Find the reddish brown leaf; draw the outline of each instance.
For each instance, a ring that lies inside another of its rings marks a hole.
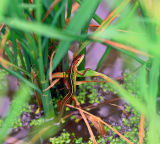
[[[144,122],[145,124],[144,116],[145,115],[141,114],[140,124],[139,133],[139,144],[143,144],[144,132]]]
[[[55,5],[59,3],[61,0],[54,0],[50,6],[48,10],[44,16],[42,20],[43,23],[45,20],[51,12]]]
[[[49,74],[49,79],[51,84],[52,82],[52,63],[53,57],[56,51],[54,50],[51,55],[49,66],[50,66],[49,69],[50,67]]]
[[[99,119],[101,118],[94,116],[95,117],[88,115],[86,115],[89,120],[91,121],[94,126],[98,131],[101,137],[103,137],[105,133],[104,125],[102,123]]]
[[[46,91],[53,87],[60,79],[55,79],[48,88],[47,88],[43,91]]]

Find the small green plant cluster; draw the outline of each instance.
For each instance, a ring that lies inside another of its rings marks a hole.
[[[20,118],[18,118],[15,122],[13,126],[13,129],[15,129],[19,127],[22,127],[22,122]]]
[[[50,142],[52,142],[52,144],[67,144],[71,143],[70,136],[70,134],[63,129],[63,131],[59,137],[50,138]]]
[[[31,120],[30,125],[31,126],[36,126],[41,125],[44,121],[44,119],[42,118],[38,118],[40,119],[35,119]]]
[[[136,78],[135,74],[124,73],[123,76],[124,82],[123,87],[131,94],[136,95],[134,96],[139,96],[140,95],[138,86],[138,82]]]
[[[85,104],[87,100],[88,100],[88,101],[90,104],[97,103],[97,104],[104,100],[102,96],[98,96],[97,94],[97,90],[96,87],[97,83],[92,82],[90,83],[86,83],[79,86],[80,91],[77,97],[77,98],[80,103],[81,104]]]
[[[81,104],[85,104],[85,103],[88,98],[88,102],[91,104],[95,103],[99,104],[100,102],[104,100],[104,97],[100,95],[99,97],[98,94],[98,90],[96,90],[101,88],[103,91],[104,92],[112,92],[113,94],[117,94],[117,92],[110,83],[106,82],[107,83],[101,83],[89,82],[91,83],[86,83],[79,85],[80,92],[79,93],[77,97],[77,98],[80,103]],[[124,81],[122,85],[130,94],[133,94],[137,96],[139,93],[136,77],[132,74],[124,73],[123,76],[123,81]],[[90,78],[89,80],[91,80]],[[102,80],[101,78],[100,80]]]
[[[60,136],[56,137],[50,138],[50,142],[53,144],[68,144],[72,143],[77,144],[92,144],[93,143],[91,138],[90,137],[88,142],[83,142],[83,138],[81,137],[77,138],[75,137],[75,133],[69,134],[71,133],[68,133],[64,128],[63,131]],[[99,137],[99,140],[98,138],[97,143],[101,144],[105,144],[105,140]]]

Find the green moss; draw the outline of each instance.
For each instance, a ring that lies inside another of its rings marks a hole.
[[[44,119],[42,118],[38,119],[34,120],[36,119],[31,120],[30,125],[30,126],[34,126],[41,125],[44,121]]]
[[[70,134],[64,130],[63,131],[59,137],[56,137],[50,138],[50,142],[53,144],[69,144],[71,142],[70,138]]]

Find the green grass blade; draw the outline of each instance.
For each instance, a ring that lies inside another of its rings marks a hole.
[[[20,59],[22,67],[22,68],[26,70],[26,66],[24,60],[24,55],[23,57],[20,47],[18,50],[18,55]]]
[[[14,63],[14,59],[11,51],[9,47],[5,45],[4,47],[5,53],[7,56],[9,60],[10,61],[12,62],[10,63]]]
[[[24,42],[25,40],[26,42],[26,47],[27,45],[26,51],[30,54],[28,55],[32,56],[32,58],[36,59],[37,57],[37,53],[38,53],[36,41],[36,35],[34,40],[34,37],[29,33],[25,33],[24,38],[22,38]]]
[[[52,26],[58,23],[58,19],[61,14],[63,11],[65,7],[66,1],[62,1],[60,6],[58,10],[55,14],[54,19],[53,19],[51,24]]]
[[[12,126],[13,128],[14,123],[20,115],[22,111],[23,106],[28,103],[28,102],[30,98],[30,90],[28,86],[22,83],[18,91],[15,93],[14,98],[11,105],[9,112],[4,121],[2,125],[2,127],[0,133],[0,142],[1,144],[7,135],[8,133],[8,131]]]
[[[159,86],[158,87],[159,74],[160,68],[159,59],[153,59],[152,66],[150,70],[149,77],[149,86],[148,91],[149,95],[148,100],[148,104],[155,112],[156,114],[156,107],[157,97]]]
[[[72,6],[73,0],[68,0],[67,5],[67,18],[70,18],[71,14]]]
[[[1,0],[0,3],[0,21],[1,21],[6,11],[6,10],[8,7],[9,0]]]
[[[61,5],[55,15],[51,23],[51,26],[53,26],[57,24],[58,20],[58,19],[60,15],[64,9],[65,7],[65,3],[66,5],[65,1],[62,1]],[[49,38],[44,38],[43,41],[42,48],[44,52],[44,48],[47,42],[47,39]]]
[[[48,44],[49,42],[47,38],[44,46],[43,45],[45,43],[42,43],[42,44],[43,58],[44,63],[44,67],[47,69],[49,64],[48,57],[48,51],[49,47],[48,49]],[[44,41],[43,40],[43,42],[44,42]]]
[[[13,46],[14,52],[14,61],[15,65],[19,66],[18,65],[17,54],[17,46],[15,36],[13,32],[11,30],[11,41]]]
[[[42,8],[42,0],[37,0],[35,1],[36,9],[36,20],[39,22],[41,22]]]
[[[21,7],[23,9],[28,9],[32,10],[36,8],[36,5],[34,4],[22,3],[18,5],[20,6],[18,7]]]
[[[148,92],[147,77],[146,64],[145,64],[143,65],[142,66],[139,71],[138,78],[138,85],[140,93],[140,97],[145,100],[145,104],[148,98]]]
[[[65,7],[61,13],[60,20],[61,28],[64,28],[65,26]],[[63,2],[60,2],[60,6],[63,5]],[[65,1],[67,0],[63,0]]]
[[[29,57],[24,47],[22,47],[23,51],[24,59],[25,59],[26,67],[28,72],[31,72],[31,66],[30,62]]]
[[[93,19],[99,24],[100,24],[104,21],[96,14],[94,14]],[[80,0],[76,0],[77,3],[81,5],[82,1]]]
[[[109,46],[107,46],[105,51],[103,55],[99,61],[97,65],[96,72],[98,70],[104,61],[108,56],[110,53],[110,51],[113,49]]]
[[[25,32],[34,32],[41,35],[48,37],[55,38],[55,39],[68,40],[73,40],[71,41],[76,40],[85,39],[86,37],[86,35],[82,35],[80,36],[77,34],[61,30],[55,27],[50,26],[45,24],[41,24],[36,22],[31,22],[33,23],[30,22],[21,20],[17,18],[4,18],[3,21],[5,24],[13,28],[15,28],[21,30]]]

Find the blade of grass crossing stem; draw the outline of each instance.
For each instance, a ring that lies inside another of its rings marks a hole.
[[[72,6],[73,0],[68,0],[67,5],[67,18],[70,18],[72,9]]]
[[[76,35],[82,28],[86,25],[86,21],[90,21],[92,17],[89,16],[93,14],[93,12],[94,14],[96,10],[98,6],[98,5],[100,2],[100,0],[95,1],[91,0],[85,0],[81,5],[81,6],[77,12],[74,16],[71,21],[68,25],[66,29],[67,31],[71,31],[75,33]],[[58,64],[67,52],[70,46],[70,44],[73,42],[70,40],[68,41],[61,41],[57,49],[55,56],[53,60],[53,65],[52,70],[54,70]],[[86,8],[87,6],[87,10]],[[85,12],[85,16],[84,14]]]
[[[0,143],[3,143],[5,137],[7,136],[8,132],[9,129],[14,126],[14,124],[19,116],[21,115],[22,109],[25,104],[29,101],[30,97],[30,90],[28,86],[23,83],[22,83],[19,89],[14,96],[14,100],[13,98],[12,103],[8,114],[5,118],[1,128],[0,135]]]
[[[84,48],[85,49],[87,45],[89,45],[92,41],[87,40],[82,43],[81,44],[81,45],[77,53],[77,55],[81,53],[81,50],[82,52]]]
[[[111,46],[107,46],[105,51],[103,55],[99,61],[97,66],[96,71],[98,70],[104,61],[108,56],[109,55],[111,50],[112,50]]]

